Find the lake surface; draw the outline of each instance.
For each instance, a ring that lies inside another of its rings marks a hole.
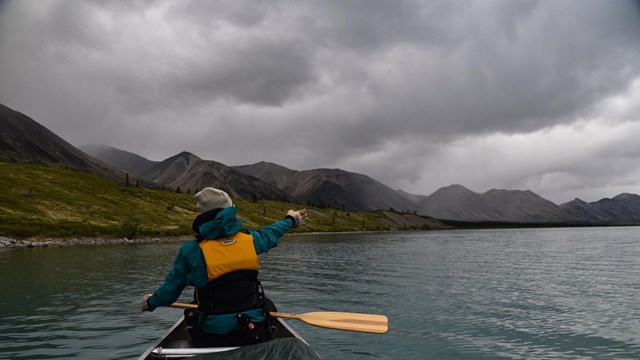
[[[386,314],[390,321],[390,332],[384,336],[318,328],[295,320],[288,321],[324,359],[635,359],[640,358],[640,227],[612,228],[524,229],[287,236],[281,240],[280,246],[262,256],[262,281],[267,295],[284,312],[337,311]],[[139,298],[163,282],[181,243],[59,248],[7,249],[0,251],[0,359],[135,359],[182,314],[179,309],[163,308],[147,314],[139,311]],[[188,301],[192,290],[185,290],[184,301]]]

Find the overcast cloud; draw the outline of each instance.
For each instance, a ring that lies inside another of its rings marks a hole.
[[[559,204],[577,197],[590,202],[625,192],[640,193],[640,1],[565,0],[561,1],[481,0],[237,1],[106,1],[0,0],[0,102],[35,119],[74,145],[106,144],[160,161],[184,150],[229,165],[249,164],[264,160],[294,169],[339,168],[368,175],[392,187],[427,196],[442,186],[459,183],[478,193],[494,188],[530,190]]]

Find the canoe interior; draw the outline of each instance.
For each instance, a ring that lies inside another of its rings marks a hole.
[[[170,359],[182,359],[201,354],[207,354],[218,353],[236,349],[236,347],[225,347],[197,348],[191,340],[186,326],[186,322],[183,315],[161,338],[144,353],[139,358],[139,360]],[[294,338],[300,340],[308,346],[308,343],[282,319],[276,318],[278,322],[277,329],[273,334],[273,339]]]

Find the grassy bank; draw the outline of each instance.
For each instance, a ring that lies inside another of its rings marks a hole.
[[[0,235],[17,238],[42,237],[68,237],[72,236],[99,237],[179,236],[192,234],[191,223],[197,212],[193,195],[165,190],[151,190],[123,184],[118,184],[98,176],[74,170],[53,167],[0,162],[0,216]],[[347,212],[331,209],[309,208],[310,218],[306,226],[298,231],[313,232],[375,231],[386,230],[431,229],[448,227],[434,219],[382,211],[374,212]],[[233,199],[247,227],[256,228],[267,225],[283,217],[288,209],[304,207],[300,205],[271,201],[252,201],[244,199]]]

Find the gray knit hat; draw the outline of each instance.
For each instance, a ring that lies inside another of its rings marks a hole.
[[[195,194],[196,201],[196,205],[202,213],[215,209],[220,208],[224,208],[232,206],[232,202],[228,194],[224,191],[209,187],[208,187]]]

